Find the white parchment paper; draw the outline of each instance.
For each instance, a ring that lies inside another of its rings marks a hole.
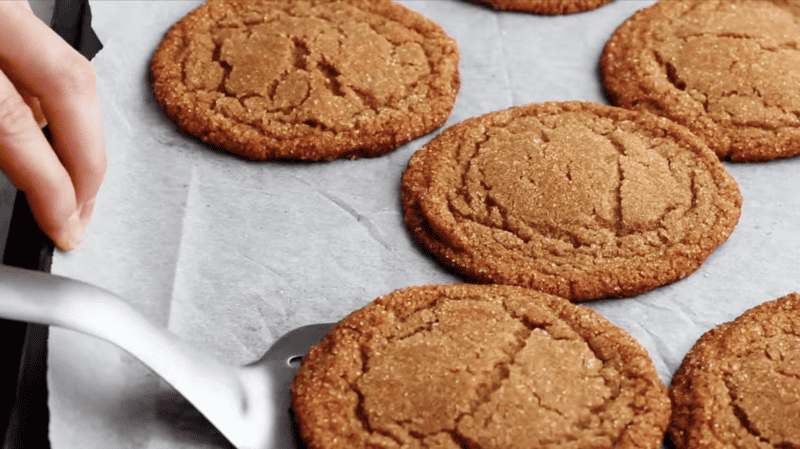
[[[105,46],[95,58],[110,167],[82,248],[69,254],[56,253],[51,271],[108,288],[180,336],[233,364],[256,360],[276,338],[293,328],[307,323],[336,321],[378,296],[409,285],[459,282],[413,243],[403,223],[399,197],[400,177],[411,154],[433,136],[426,136],[380,158],[320,163],[248,162],[219,151],[179,132],[160,110],[150,91],[148,69],[152,53],[169,27],[196,6],[200,1],[92,1],[94,28]],[[800,158],[763,163],[725,165],[737,180],[744,196],[743,216],[733,235],[689,278],[634,298],[585,304],[627,330],[648,349],[665,384],[701,333],[759,304],[800,289]],[[566,100],[606,102],[596,69],[602,49],[614,29],[636,10],[653,1],[618,0],[591,12],[554,17],[494,11],[462,0],[406,1],[402,3],[440,24],[460,44],[462,87],[448,125],[483,113],[532,102]],[[200,430],[172,423],[164,406],[169,389],[139,362],[109,344],[55,327],[51,330],[48,379],[51,417],[50,435],[53,449],[218,447],[224,444]]]

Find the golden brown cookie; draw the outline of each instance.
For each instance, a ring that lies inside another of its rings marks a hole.
[[[510,286],[457,284],[409,287],[381,297],[342,320],[305,357],[292,386],[292,404],[302,436],[310,449],[397,448],[461,448],[486,449],[607,447],[647,449],[660,447],[671,412],[667,392],[646,350],[627,333],[589,309],[541,292]]]
[[[487,5],[498,10],[502,10],[524,12],[543,15],[559,15],[572,14],[592,10],[609,3],[614,0],[470,0],[473,2]]]
[[[248,0],[240,1],[208,1],[174,24],[158,47],[151,62],[152,91],[167,115],[185,131],[224,149],[250,159],[262,160],[275,158],[317,160],[379,156],[411,140],[434,131],[444,123],[451,112],[460,84],[458,67],[459,53],[455,42],[434,22],[392,1]]]
[[[721,158],[736,161],[763,161],[800,154],[800,48],[800,29],[795,2],[748,0],[662,0],[649,7],[638,11],[617,28],[606,45],[600,61],[601,77],[610,98],[617,106],[642,109],[665,116],[689,128],[704,140]]]
[[[551,102],[518,107],[473,118],[448,128],[413,155],[402,178],[402,198],[407,226],[421,246],[471,282],[511,284],[529,287],[574,300],[632,296],[682,278],[695,271],[715,248],[726,240],[739,220],[742,202],[738,186],[711,150],[688,130],[662,117],[601,104],[577,102]]]
[[[672,381],[670,392],[674,407],[668,434],[677,449],[732,448],[800,448],[800,295],[793,293],[749,310],[734,321],[722,324],[703,335],[687,355]]]

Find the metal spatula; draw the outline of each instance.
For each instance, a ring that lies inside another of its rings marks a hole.
[[[279,339],[258,361],[246,366],[229,365],[191,346],[160,326],[154,324],[115,294],[90,284],[46,273],[4,266],[0,270],[0,317],[67,328],[108,341],[136,357],[172,386],[200,411],[233,445],[240,449],[283,449],[295,446],[289,409],[289,389],[301,357],[326,334],[333,324],[315,324],[294,329]]]

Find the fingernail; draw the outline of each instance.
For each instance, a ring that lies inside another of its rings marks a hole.
[[[76,249],[82,245],[83,241],[83,229],[84,229],[79,216],[76,211],[69,219],[67,226],[66,234],[60,238],[57,242],[55,242],[60,250],[67,251]]]

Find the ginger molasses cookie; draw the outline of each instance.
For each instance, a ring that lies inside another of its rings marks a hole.
[[[614,0],[470,0],[476,3],[484,4],[498,10],[502,10],[524,12],[543,15],[559,15],[572,14],[592,10],[609,3]]]
[[[646,350],[627,333],[588,308],[540,292],[512,286],[457,284],[409,287],[381,297],[342,320],[305,357],[292,386],[292,403],[301,435],[310,449],[395,448],[403,447],[496,449],[601,447],[655,449],[662,443],[670,412],[669,396]]]
[[[600,104],[579,102],[550,102],[517,107],[466,120],[446,129],[412,156],[402,178],[402,200],[407,226],[422,247],[471,282],[510,284],[529,287],[576,301],[635,295],[682,278],[696,270],[711,252],[727,239],[739,220],[742,199],[737,185],[713,152],[686,128],[655,115]]]
[[[800,295],[794,293],[750,309],[734,321],[722,324],[703,335],[687,355],[672,381],[670,392],[674,407],[668,433],[677,449],[732,448],[800,448]]]
[[[315,160],[379,156],[411,140],[434,131],[444,123],[451,112],[460,84],[458,66],[459,54],[455,41],[431,20],[392,1],[246,0],[242,1],[208,1],[177,22],[166,35],[154,54],[151,66],[152,91],[168,116],[182,129],[214,145],[247,158],[261,160],[277,158]]]
[[[600,63],[602,81],[613,103],[622,107],[643,109],[669,118],[689,128],[704,140],[721,158],[736,161],[763,161],[800,154],[800,29],[796,14],[800,9],[788,2],[776,2],[753,0],[662,0],[634,14],[618,27],[606,45]]]

